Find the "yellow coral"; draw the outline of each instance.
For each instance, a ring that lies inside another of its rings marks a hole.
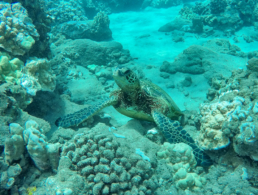
[[[33,194],[36,190],[36,186],[32,186],[34,187],[28,187],[27,190],[27,194],[29,195],[33,195]]]

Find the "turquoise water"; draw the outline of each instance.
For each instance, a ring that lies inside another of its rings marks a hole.
[[[180,195],[258,195],[258,152],[258,43],[258,1],[226,0],[187,1],[163,0],[59,0],[55,1],[49,0],[8,0],[0,2],[0,175],[0,194],[7,195]]]

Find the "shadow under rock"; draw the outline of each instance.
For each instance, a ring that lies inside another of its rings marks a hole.
[[[58,94],[53,92],[43,91],[38,91],[36,95],[33,99],[33,102],[27,106],[28,107],[24,110],[29,114],[36,117],[41,118],[45,120],[50,123],[51,127],[52,130],[55,125],[54,124],[54,123],[59,114],[63,112],[61,111],[64,111],[65,105]]]

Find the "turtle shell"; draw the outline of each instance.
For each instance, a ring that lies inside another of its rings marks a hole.
[[[119,103],[113,107],[117,110],[117,111],[124,115],[132,118],[154,122],[151,112],[152,109],[156,109],[163,114],[169,118],[177,121],[179,117],[183,115],[183,114],[175,103],[169,95],[162,89],[148,80],[141,80],[140,82],[141,86],[140,90],[133,92],[136,94],[126,94],[121,90],[115,91],[119,97]],[[131,98],[134,97],[134,99]]]

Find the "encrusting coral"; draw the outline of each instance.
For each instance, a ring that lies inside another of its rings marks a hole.
[[[165,142],[161,147],[161,149],[157,152],[157,156],[158,160],[165,159],[166,163],[170,170],[173,176],[173,180],[174,180],[178,189],[195,191],[199,191],[206,183],[206,179],[203,177],[193,172],[195,168],[197,163],[191,147],[186,144],[182,143],[176,144],[172,144]]]
[[[55,76],[52,72],[49,60],[43,59],[34,58],[27,61],[25,66],[22,71],[24,74],[23,73],[21,80],[20,78],[21,86],[25,88],[28,94],[32,95],[36,95],[36,92],[40,90],[45,91],[52,91],[55,89],[56,83]]]
[[[1,169],[0,178],[0,194],[2,190],[8,190],[13,186],[15,182],[15,178],[21,173],[22,169],[20,165],[18,164],[10,166],[8,166],[1,158],[0,161],[0,171]]]
[[[25,150],[25,145],[28,152],[36,167],[41,170],[45,170],[51,167],[54,171],[57,169],[59,158],[59,152],[60,144],[58,143],[54,144],[48,143],[47,144],[45,135],[43,135],[47,132],[40,128],[38,124],[34,121],[27,121],[25,125],[25,129],[20,126],[19,124],[13,123],[10,124],[10,131],[12,135],[11,138],[7,139],[5,143],[5,148],[4,152],[5,156],[5,162],[11,165],[14,160],[18,160],[24,158]]]
[[[18,58],[14,58],[12,59],[7,53],[1,52],[0,53],[0,82],[4,82],[16,84],[19,84],[22,73],[21,71],[24,65],[24,63],[20,60]]]
[[[232,75],[229,79],[219,78],[212,79],[212,90],[215,92],[213,97],[209,96],[211,91],[207,94],[212,102],[204,104],[200,107],[201,115],[201,129],[198,140],[200,147],[206,150],[218,150],[227,147],[231,142],[234,150],[239,156],[247,156],[256,161],[258,161],[257,151],[258,147],[257,141],[258,135],[257,125],[258,111],[258,95],[257,91],[258,83],[258,64],[256,58],[252,58],[248,61],[247,70],[240,69],[232,71]]]
[[[26,9],[22,7],[20,3],[15,3],[11,4],[2,2],[0,2],[0,14],[1,12],[0,21],[1,21],[0,26],[0,47],[6,51],[11,53],[13,55],[23,55],[31,49],[37,39],[38,39],[39,35],[33,24],[31,19],[28,16],[27,10]]]

